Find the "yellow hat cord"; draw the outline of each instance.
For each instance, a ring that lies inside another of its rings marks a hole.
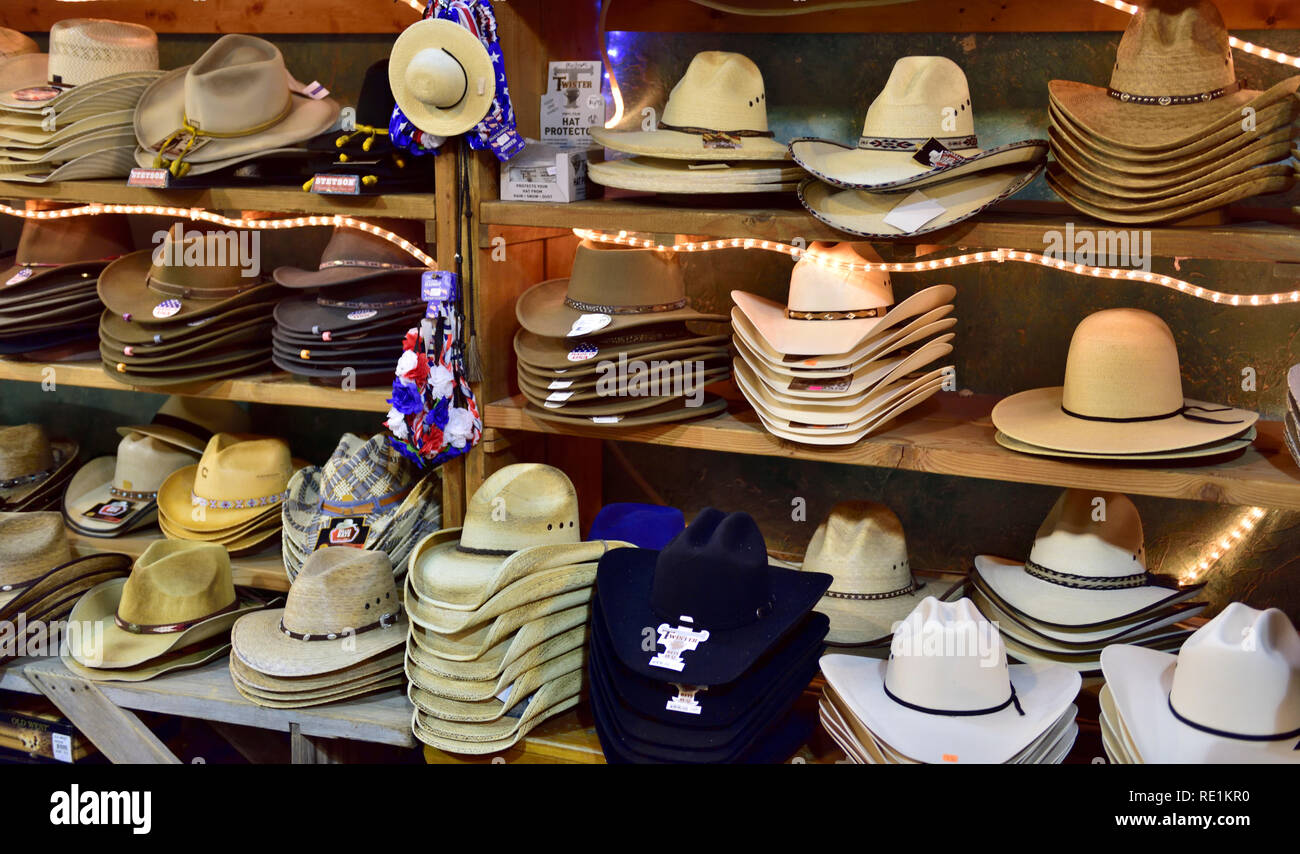
[[[285,119],[291,111],[293,104],[291,99],[279,114],[266,122],[237,132],[219,132],[202,130],[190,121],[187,115],[182,114],[182,127],[169,134],[159,146],[159,152],[155,156],[153,164],[154,168],[166,168],[176,178],[182,177],[189,172],[191,164],[184,162],[184,158],[193,148],[200,138],[229,139],[246,137],[268,130]],[[172,161],[165,161],[164,153],[175,141],[188,135],[181,152]]]

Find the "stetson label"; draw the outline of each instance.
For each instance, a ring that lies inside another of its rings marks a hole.
[[[119,526],[133,513],[137,505],[133,502],[120,499],[97,504],[83,512],[83,516],[97,521]]]
[[[844,376],[819,379],[792,378],[788,386],[789,390],[794,391],[839,393],[848,392],[852,381],[852,375],[844,375]]]
[[[364,549],[370,530],[363,517],[339,517],[330,521],[329,525],[320,531],[313,551],[327,547],[340,546]]]

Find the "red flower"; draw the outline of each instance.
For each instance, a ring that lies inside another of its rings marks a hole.
[[[420,336],[418,330],[412,329],[406,335],[403,342],[403,350],[408,351],[416,349],[420,342]]]
[[[413,382],[421,389],[425,386],[429,375],[429,366],[427,356],[421,352],[417,357],[417,365],[405,374],[404,378]]]
[[[441,450],[444,443],[442,431],[436,428],[431,426],[427,430],[422,438],[420,448],[422,453],[428,456],[436,455]]]

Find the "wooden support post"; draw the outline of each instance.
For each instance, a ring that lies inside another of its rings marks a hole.
[[[180,760],[145,726],[135,714],[116,705],[105,696],[96,684],[70,674],[56,672],[36,666],[27,666],[23,674],[113,763],[150,764],[181,764]]]

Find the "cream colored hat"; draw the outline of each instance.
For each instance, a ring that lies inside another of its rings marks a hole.
[[[1080,323],[1071,339],[1064,386],[1020,392],[997,403],[991,415],[996,428],[1016,440],[1045,448],[1098,454],[1151,453],[1209,444],[1234,437],[1255,425],[1258,413],[1186,399],[1183,395],[1177,348],[1169,327],[1156,315],[1138,309],[1110,309],[1091,314]]]
[[[815,608],[831,618],[826,643],[840,645],[859,645],[883,641],[893,634],[893,625],[908,615],[922,599],[931,594],[924,582],[918,584],[912,576],[902,525],[891,509],[883,504],[866,500],[837,503],[817,529],[807,548],[801,570],[828,573],[834,580]]]
[[[161,515],[175,526],[200,532],[213,532],[248,524],[273,514],[278,524],[280,504],[287,495],[288,482],[298,464],[292,458],[287,444],[281,438],[243,438],[227,434],[216,434],[211,438],[198,464],[179,469],[168,476],[160,488],[157,500]]]
[[[194,397],[169,396],[149,424],[117,428],[119,435],[126,436],[132,433],[139,433],[201,455],[215,433],[245,434],[251,431],[250,421],[246,411],[233,401]]]
[[[141,25],[103,19],[75,18],[58,21],[50,27],[50,54],[23,54],[15,64],[0,67],[3,92],[0,96],[0,108],[21,110],[38,110],[59,106],[75,92],[78,98],[101,94],[112,89],[140,82],[140,78],[158,76],[157,36],[153,31]]]
[[[655,157],[632,157],[602,162],[591,162],[588,167],[588,175],[594,183],[616,188],[645,192],[697,194],[706,193],[764,193],[793,191],[804,176],[803,169],[786,161],[695,162]]]
[[[413,714],[413,734],[427,745],[450,752],[481,755],[499,752],[513,746],[533,728],[548,718],[578,705],[583,673],[579,669],[548,683],[526,698],[513,698],[515,707],[528,700],[519,716],[504,715],[492,721],[472,723],[446,721],[427,715],[417,707]]]
[[[798,139],[789,144],[793,158],[816,178],[839,187],[879,191],[921,187],[985,169],[1018,166],[1028,169],[1046,159],[1047,140],[1024,140],[981,151],[975,130],[973,109],[966,77],[959,65],[943,56],[911,56],[898,59],[883,90],[870,105],[856,149],[821,139]]]
[[[394,43],[388,62],[389,83],[395,101],[406,117],[419,129],[440,136],[450,136],[466,132],[483,120],[490,110],[496,94],[496,73],[487,50],[477,36],[454,21],[432,18],[419,21],[403,30]]]
[[[196,462],[195,455],[143,434],[131,433],[119,441],[117,456],[99,458],[86,465],[74,475],[63,498],[63,510],[70,526],[85,534],[110,537],[124,533],[149,522],[156,507],[157,494],[162,483],[172,472]]]
[[[655,131],[615,131],[596,126],[590,130],[593,140],[612,149],[638,155],[673,159],[723,161],[752,160],[781,160],[789,157],[785,146],[774,139],[768,125],[765,88],[761,72],[751,60],[740,54],[706,50],[693,58],[685,74],[671,92]]]

